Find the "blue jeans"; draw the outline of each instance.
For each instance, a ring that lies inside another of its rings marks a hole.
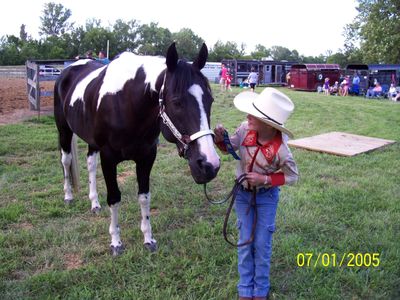
[[[239,296],[244,297],[264,297],[268,294],[270,287],[269,275],[272,250],[272,237],[275,230],[275,219],[279,198],[279,187],[268,188],[270,189],[261,188],[257,193],[256,201],[257,213],[257,221],[253,243],[238,248],[238,263],[239,281],[237,286]],[[250,205],[252,193],[240,189],[237,195],[235,204],[235,208],[238,220],[239,240],[239,244],[248,241],[251,235],[255,211],[254,207]]]

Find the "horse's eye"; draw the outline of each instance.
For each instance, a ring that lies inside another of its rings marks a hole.
[[[171,100],[171,104],[176,108],[182,108],[182,103],[179,98],[172,98]]]

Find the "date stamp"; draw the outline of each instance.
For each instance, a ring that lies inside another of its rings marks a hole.
[[[356,267],[378,267],[381,261],[380,258],[380,253],[360,253],[346,252],[339,255],[335,253],[320,253],[306,252],[302,252],[297,254],[296,259],[296,263],[298,267],[310,267],[314,268],[318,267],[322,267],[326,268],[331,267],[347,267],[351,268]]]

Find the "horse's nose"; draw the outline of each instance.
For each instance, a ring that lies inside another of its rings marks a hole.
[[[212,164],[207,161],[205,157],[201,156],[201,157],[197,159],[197,164],[202,173],[206,176],[205,177],[211,180],[211,179],[215,178],[219,170],[219,165],[218,167],[214,167]]]

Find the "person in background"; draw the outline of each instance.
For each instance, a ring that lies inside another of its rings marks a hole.
[[[340,85],[341,91],[341,96],[346,96],[348,95],[349,81],[350,80],[348,76],[346,76],[343,80]]]
[[[98,58],[97,60],[102,63],[105,64],[111,63],[110,62],[110,61],[106,56],[104,51],[102,50],[100,50],[98,54]]]
[[[359,91],[360,78],[357,73],[358,72],[355,72],[352,80],[352,94],[357,95],[359,95],[360,89]]]
[[[368,90],[366,96],[366,98],[375,98],[373,97],[379,98],[381,96],[382,92],[382,87],[378,81],[376,81],[375,86],[376,87],[370,88]]]
[[[334,85],[330,88],[330,93],[331,95],[335,95],[337,96],[339,92],[339,85],[338,81],[335,81]]]
[[[286,83],[288,88],[291,88],[290,82],[291,76],[290,70],[286,75]]]
[[[92,50],[88,50],[85,55],[85,57],[89,59],[93,59],[93,51]]]
[[[88,50],[85,54],[85,56],[81,56],[79,55],[74,58],[76,59],[93,59],[93,52],[92,50]]]
[[[329,79],[330,81],[329,77],[326,77],[324,82],[323,89],[325,95],[330,95],[330,90]]]
[[[253,68],[252,66],[251,71],[248,77],[248,81],[250,85],[251,91],[253,92],[255,91],[255,87],[258,81],[258,75],[255,71],[254,66]]]
[[[394,101],[396,101],[393,99],[395,99],[398,93],[397,94],[397,90],[394,84],[392,83],[391,83],[388,93],[388,98]]]
[[[226,65],[222,63],[221,65],[220,78],[220,85],[221,91],[225,91],[226,89],[226,78],[227,70],[225,66]]]
[[[231,85],[232,77],[230,74],[229,69],[226,75],[226,90],[228,91],[232,91]]]
[[[235,206],[239,236],[239,244],[248,242],[254,232],[254,240],[238,248],[238,264],[239,280],[237,287],[240,300],[265,300],[270,290],[270,268],[272,252],[272,237],[275,230],[275,219],[279,200],[280,186],[287,184],[295,184],[298,179],[298,169],[292,154],[287,144],[288,137],[293,135],[284,125],[294,109],[294,104],[285,94],[273,88],[266,88],[259,94],[254,92],[246,91],[239,94],[234,98],[234,104],[237,109],[247,114],[247,121],[242,123],[230,138],[233,149],[239,152],[240,159],[237,164],[236,175],[237,179],[243,175],[247,178],[242,184],[236,196]],[[216,146],[227,155],[227,149],[223,141],[225,129],[221,123],[214,128]],[[253,233],[253,222],[257,222]]]

